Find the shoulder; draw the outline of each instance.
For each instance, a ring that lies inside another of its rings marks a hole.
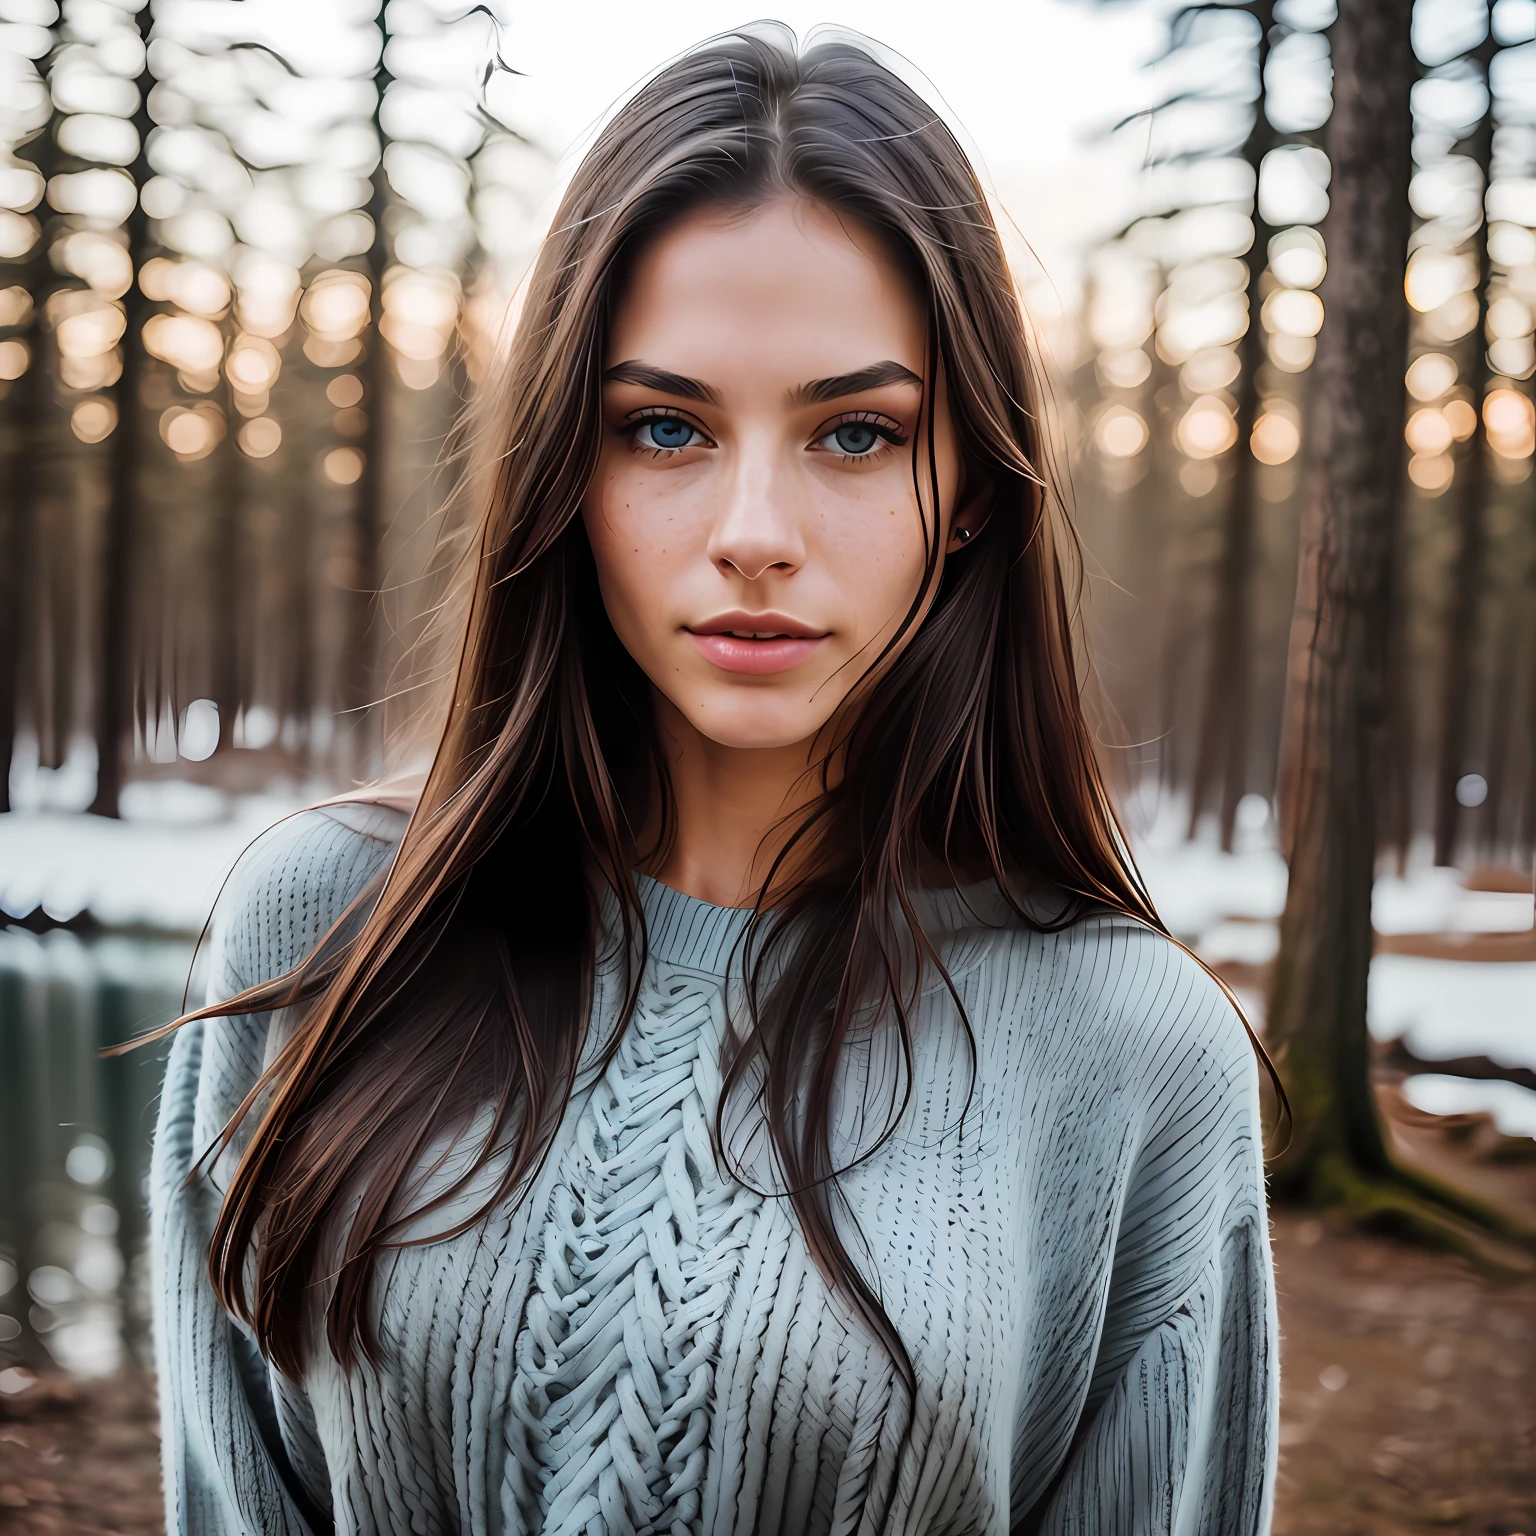
[[[400,811],[358,800],[321,806],[295,814],[274,825],[249,845],[232,869],[215,910],[213,929],[214,962],[225,975],[209,979],[229,992],[260,983],[293,968],[315,946],[370,880],[388,864],[408,820]]]
[[[989,935],[980,966],[986,1026],[1002,1025],[1009,1053],[1028,1040],[1062,1072],[1087,1074],[1105,1086],[1115,1085],[1148,1110],[1189,1099],[1191,1094],[1256,1092],[1255,1055],[1238,1012],[1217,981],[1188,951],[1163,933],[1122,915],[1092,914],[1055,932],[1033,932],[1016,927]]]
[[[391,856],[405,827],[405,815],[379,806],[353,802],[309,809],[284,819],[260,835],[244,851],[227,877],[212,918],[204,998],[210,1005],[294,969]],[[169,1189],[220,1131],[260,1076],[269,1056],[273,1013],[204,1017],[178,1029],[166,1066],[157,1146]]]

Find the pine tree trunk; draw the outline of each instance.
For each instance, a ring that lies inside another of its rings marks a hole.
[[[18,722],[24,693],[22,670],[27,652],[27,622],[34,608],[27,578],[32,558],[32,531],[36,514],[38,468],[45,389],[45,334],[42,319],[43,299],[49,275],[42,238],[29,268],[27,288],[35,300],[34,314],[25,337],[31,355],[27,373],[13,383],[6,398],[0,464],[5,477],[5,493],[0,499],[0,812],[10,811],[10,774]]]
[[[1248,326],[1241,343],[1236,420],[1236,463],[1227,494],[1201,726],[1190,804],[1191,835],[1212,791],[1216,788],[1221,847],[1231,851],[1238,802],[1245,788],[1250,717],[1256,469],[1251,440],[1259,409],[1258,373],[1266,356],[1260,312],[1269,233],[1259,214],[1257,187],[1261,165],[1277,137],[1266,115],[1264,79],[1274,21],[1274,0],[1257,0],[1251,9],[1260,27],[1257,60],[1259,89],[1244,156],[1255,173],[1254,238],[1249,255]]]
[[[143,207],[136,203],[127,220],[128,249],[133,275],[123,298],[126,322],[122,340],[123,364],[117,387],[118,419],[112,438],[110,497],[106,516],[96,673],[97,788],[90,812],[117,818],[131,740],[136,658],[133,630],[134,549],[138,533],[144,325],[148,306],[139,283],[149,228]],[[147,64],[137,83],[141,99],[133,120],[139,136],[139,150],[130,170],[136,188],[142,190],[150,175],[146,144],[153,126],[146,103],[154,81]],[[146,49],[152,27],[151,8],[146,3],[136,18]]]
[[[387,142],[382,119],[385,95],[391,80],[385,58],[390,42],[386,9],[381,7],[378,24],[383,38],[376,78],[377,97],[374,118],[381,158],[373,173],[367,211],[374,225],[373,243],[368,254],[368,274],[371,287],[370,313],[361,368],[368,425],[363,439],[363,472],[355,488],[351,545],[352,590],[348,593],[347,653],[344,659],[342,708],[347,711],[347,726],[339,746],[344,756],[342,774],[361,780],[374,772],[376,723],[370,708],[378,691],[376,672],[378,650],[374,630],[380,582],[380,548],[384,523],[382,512],[385,446],[389,435],[389,366],[381,327],[383,282],[388,265],[388,239],[385,216],[389,205],[388,182],[381,156]]]
[[[1468,757],[1470,707],[1476,669],[1475,654],[1486,539],[1487,443],[1482,411],[1489,381],[1487,324],[1491,270],[1485,213],[1481,208],[1476,239],[1478,264],[1478,313],[1469,383],[1478,420],[1460,465],[1455,494],[1459,539],[1446,625],[1440,684],[1440,711],[1434,809],[1434,855],[1437,866],[1454,862],[1462,815],[1456,792],[1459,778],[1471,769]],[[1493,101],[1490,87],[1487,106],[1467,148],[1480,173],[1483,198],[1490,183],[1493,130]],[[1495,46],[1490,26],[1489,36],[1472,56],[1487,81]]]
[[[1312,633],[1294,689],[1290,877],[1268,1025],[1268,1040],[1281,1065],[1295,1118],[1292,1134],[1275,1167],[1276,1193],[1327,1198],[1342,1193],[1353,1175],[1385,1172],[1388,1164],[1370,1086],[1366,1006],[1376,834],[1377,771],[1387,702],[1390,575],[1398,515],[1407,325],[1401,282],[1410,225],[1410,10],[1398,0],[1351,0],[1333,26],[1334,108],[1329,133],[1331,210],[1324,226],[1329,266],[1322,290],[1326,316],[1315,366],[1304,571],[1298,588],[1316,599]]]
[[[4,476],[4,494],[0,498],[0,812],[10,811],[10,774],[18,725],[24,709],[32,703],[36,729],[35,685],[22,673],[31,653],[30,628],[37,606],[29,577],[34,556],[44,424],[48,398],[47,349],[44,307],[53,276],[48,257],[47,233],[37,239],[19,275],[34,304],[24,339],[29,351],[28,370],[12,384],[4,402],[4,443],[0,450],[0,471]],[[32,162],[45,183],[57,170],[60,153],[54,134],[46,129],[25,146],[18,158]],[[57,30],[50,28],[49,58],[57,41]]]
[[[234,750],[235,723],[245,699],[243,656],[249,595],[241,576],[248,567],[244,545],[244,476],[237,436],[240,423],[233,386],[226,381],[225,400],[227,431],[216,451],[219,456],[215,483],[217,500],[208,547],[209,634],[212,652],[209,685],[219,718],[218,753],[227,754]]]

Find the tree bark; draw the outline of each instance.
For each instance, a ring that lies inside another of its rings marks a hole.
[[[216,749],[221,755],[233,751],[235,723],[248,691],[243,668],[248,597],[241,573],[247,566],[244,547],[243,468],[237,437],[241,419],[236,407],[234,386],[226,381],[225,404],[227,431],[216,452],[219,456],[215,485],[218,504],[214,511],[208,548],[209,636],[212,650],[209,687],[219,715],[219,734]]]
[[[33,691],[22,678],[29,652],[28,633],[35,606],[29,578],[33,556],[47,390],[45,303],[52,280],[46,233],[36,241],[23,270],[23,282],[34,304],[24,338],[29,351],[28,370],[12,384],[5,400],[3,458],[5,493],[0,499],[0,812],[10,811],[10,775],[17,729],[24,702]],[[19,159],[30,160],[46,183],[57,167],[59,153],[51,119],[26,145]],[[50,28],[49,58],[57,41],[57,28]]]
[[[112,438],[111,488],[105,532],[96,673],[97,788],[89,812],[117,818],[132,734],[136,652],[133,630],[133,578],[140,484],[141,394],[144,356],[142,335],[148,304],[138,282],[148,236],[148,221],[137,200],[127,219],[128,249],[133,274],[123,298],[126,322],[122,340],[123,364],[117,387],[118,419]],[[136,188],[142,189],[148,179],[147,141],[152,127],[147,104],[153,81],[147,62],[138,82],[140,101],[133,120],[139,135],[138,154],[129,170]],[[152,27],[151,7],[146,3],[138,12],[137,25],[147,49]]]
[[[1237,804],[1244,791],[1249,739],[1252,638],[1251,622],[1256,470],[1251,441],[1259,406],[1258,373],[1265,360],[1264,335],[1260,322],[1261,282],[1267,266],[1268,229],[1260,217],[1257,189],[1261,164],[1278,139],[1266,115],[1264,79],[1274,19],[1274,0],[1256,0],[1251,9],[1260,29],[1257,53],[1258,87],[1253,124],[1243,152],[1255,175],[1254,240],[1249,256],[1247,329],[1241,341],[1236,426],[1236,461],[1225,505],[1221,555],[1217,569],[1216,606],[1209,632],[1208,672],[1190,805],[1190,835],[1214,788],[1217,792],[1221,848],[1232,848]]]
[[[1294,1121],[1289,1141],[1275,1163],[1276,1193],[1336,1199],[1354,1176],[1386,1173],[1389,1165],[1370,1087],[1366,1002],[1372,940],[1371,903],[1377,840],[1375,789],[1387,700],[1390,578],[1398,515],[1407,325],[1401,282],[1410,225],[1410,10],[1399,0],[1351,0],[1333,26],[1334,106],[1330,128],[1331,206],[1324,228],[1330,266],[1321,291],[1326,315],[1315,366],[1302,601],[1315,594],[1310,643],[1295,677],[1297,739],[1291,743],[1293,804],[1289,883],[1267,1031],[1286,1080]]]
[[[1471,769],[1468,757],[1470,708],[1476,669],[1475,657],[1486,539],[1487,445],[1482,409],[1489,382],[1487,323],[1491,271],[1485,210],[1481,210],[1475,238],[1478,263],[1478,315],[1469,383],[1477,419],[1457,476],[1456,501],[1459,541],[1446,624],[1440,684],[1439,732],[1434,799],[1434,856],[1437,866],[1453,863],[1463,815],[1456,791],[1460,777]],[[1485,111],[1468,142],[1469,156],[1479,168],[1484,199],[1490,182],[1493,126],[1491,82]],[[1489,35],[1471,56],[1487,82],[1495,48],[1490,19]]]
[[[368,274],[371,286],[370,313],[361,368],[367,425],[363,441],[363,472],[355,488],[351,550],[352,589],[348,595],[347,650],[343,665],[343,708],[347,713],[347,725],[338,746],[351,757],[342,770],[354,778],[366,778],[373,770],[376,725],[371,708],[377,691],[377,650],[374,633],[380,578],[380,548],[383,530],[384,453],[389,436],[389,366],[381,326],[383,281],[388,265],[388,237],[385,217],[389,204],[389,190],[382,157],[387,141],[381,116],[390,78],[385,58],[390,42],[386,8],[381,7],[378,24],[381,32],[381,53],[376,75],[377,94],[374,121],[381,158],[373,173],[367,210],[375,229],[368,257]]]
[[[3,460],[7,488],[0,502],[0,812],[10,811],[10,773],[24,689],[22,670],[27,653],[26,634],[33,607],[27,576],[32,563],[32,531],[36,516],[38,473],[45,388],[45,331],[41,318],[48,274],[46,256],[40,238],[26,285],[34,300],[34,311],[25,339],[31,355],[27,372],[13,383],[5,404]]]

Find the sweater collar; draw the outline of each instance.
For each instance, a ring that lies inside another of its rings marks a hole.
[[[641,873],[634,876],[645,919],[649,954],[660,962],[719,976],[726,974],[734,948],[750,921],[753,909],[717,906],[677,890]]]
[[[723,977],[731,966],[733,953],[752,918],[752,909],[717,906],[638,873],[634,877],[646,923],[649,955],[664,963]],[[1009,927],[1016,918],[994,881],[988,880],[957,887],[922,889],[914,893],[914,904],[924,927],[933,938],[966,930]],[[1023,899],[1040,920],[1050,921],[1058,916],[1060,896],[1053,902],[1048,888],[1036,884]],[[616,922],[616,901],[610,891],[605,900],[609,922]]]

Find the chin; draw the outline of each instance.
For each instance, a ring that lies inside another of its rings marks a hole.
[[[765,689],[731,689],[733,697],[722,700],[700,700],[684,711],[686,718],[699,733],[722,747],[746,750],[775,750],[794,746],[815,736],[829,717],[827,711],[807,709],[805,699],[776,699]]]

